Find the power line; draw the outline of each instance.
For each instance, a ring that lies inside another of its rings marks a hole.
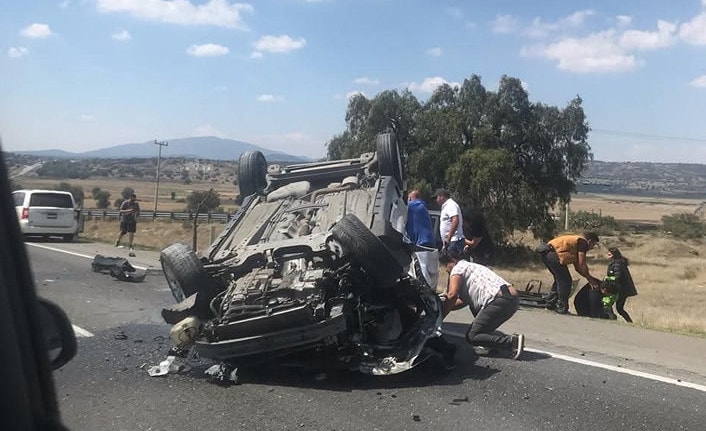
[[[620,131],[601,129],[591,129],[591,132],[593,132],[611,135],[640,137],[643,138],[664,140],[679,141],[688,141],[695,142],[706,143],[706,138],[679,137],[673,136],[659,135],[636,132]]]

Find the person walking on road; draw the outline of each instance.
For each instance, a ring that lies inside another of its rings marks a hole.
[[[445,189],[438,189],[433,196],[441,207],[440,218],[440,234],[442,242],[442,252],[452,250],[461,254],[465,245],[463,230],[463,219],[462,212],[458,204],[450,197],[450,193]]]
[[[114,246],[119,247],[121,241],[125,234],[128,234],[128,241],[129,249],[132,250],[133,248],[134,235],[136,231],[137,217],[139,216],[140,210],[139,204],[136,200],[136,194],[133,193],[128,200],[123,201],[120,207],[119,213],[120,219],[120,232]]]
[[[518,359],[524,350],[524,334],[507,335],[495,330],[502,324],[508,320],[517,312],[519,305],[519,297],[517,291],[512,285],[486,266],[470,262],[462,258],[462,254],[454,251],[450,251],[440,255],[440,263],[445,266],[450,275],[448,287],[446,295],[442,296],[442,309],[445,317],[450,311],[459,309],[467,305],[475,318],[466,333],[466,339],[471,345],[504,352],[514,359]]]
[[[608,250],[609,265],[607,271],[607,276],[615,281],[617,288],[616,310],[627,322],[632,323],[632,319],[624,308],[627,298],[638,294],[632,277],[628,267],[629,264],[628,259],[623,256],[617,247],[610,247]]]
[[[586,253],[597,245],[599,241],[598,235],[594,232],[584,232],[583,235],[563,235],[553,239],[539,248],[543,262],[554,278],[547,304],[547,309],[554,310],[559,314],[568,314],[568,303],[571,292],[572,280],[568,265],[573,264],[575,271],[586,278],[592,289],[598,290],[600,286],[600,280],[590,274],[586,259]]]

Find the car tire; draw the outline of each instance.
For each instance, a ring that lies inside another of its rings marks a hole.
[[[202,263],[196,255],[187,245],[180,243],[175,243],[161,251],[160,256],[161,265],[171,291],[174,297],[178,303],[197,292],[200,287],[208,286],[210,281]]]
[[[384,176],[392,176],[397,182],[400,188],[404,190],[404,171],[403,164],[396,138],[393,133],[385,133],[376,136],[376,147],[380,174]]]
[[[267,171],[267,163],[263,153],[259,151],[248,151],[242,153],[239,159],[238,174],[238,184],[241,200],[247,196],[261,192],[267,185],[267,181],[266,177]]]
[[[345,254],[349,255],[355,260],[383,287],[391,286],[396,282],[402,272],[402,268],[390,251],[379,238],[374,235],[354,214],[346,214],[332,229],[332,235],[340,244]]]
[[[75,238],[75,235],[71,234],[69,235],[63,235],[63,237],[62,237],[64,242],[73,242]]]

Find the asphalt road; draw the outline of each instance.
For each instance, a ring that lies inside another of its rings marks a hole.
[[[202,372],[211,364],[192,360],[193,369],[185,373],[149,378],[146,368],[163,360],[169,349],[168,326],[162,322],[158,311],[172,300],[163,276],[152,271],[142,283],[119,282],[104,274],[91,272],[89,259],[33,246],[28,248],[39,294],[60,304],[85,336],[79,337],[79,355],[54,374],[64,423],[73,430],[190,430],[215,429],[282,430],[299,429],[322,430],[552,430],[703,430],[706,423],[706,393],[702,387],[691,388],[560,359],[538,352],[526,352],[521,361],[476,356],[461,339],[451,338],[458,346],[458,368],[447,374],[430,361],[407,373],[386,377],[371,377],[353,373],[322,374],[314,372],[277,369],[244,370],[241,374],[242,384],[223,388],[210,382]],[[516,323],[533,317],[533,312],[521,310],[515,318]],[[464,329],[460,323],[449,323],[448,328],[454,333]]]

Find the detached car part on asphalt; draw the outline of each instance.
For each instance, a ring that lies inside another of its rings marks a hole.
[[[239,211],[200,258],[183,243],[174,244],[161,251],[161,262],[168,284],[178,304],[163,310],[165,321],[178,326],[171,334],[179,348],[192,347],[202,356],[240,366],[267,358],[303,358],[377,375],[392,374],[411,369],[430,355],[427,341],[440,337],[442,316],[436,291],[421,274],[419,261],[413,249],[403,239],[407,208],[403,199],[404,171],[396,141],[391,133],[376,137],[376,152],[364,154],[354,159],[269,167],[261,152],[246,152],[240,157],[238,180],[243,198]],[[189,327],[189,333],[179,334],[179,326]],[[198,330],[194,330],[194,317],[198,322]]]

